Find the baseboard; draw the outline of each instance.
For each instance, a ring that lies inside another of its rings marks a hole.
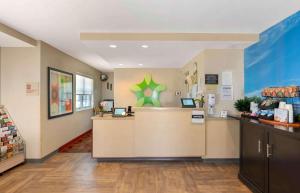
[[[69,145],[74,143],[80,139],[81,137],[85,135],[91,131],[93,130],[91,129],[89,129],[89,130],[85,132],[73,139],[68,142],[62,146],[58,149],[59,152],[63,152],[65,148],[69,146]]]
[[[26,159],[26,162],[29,163],[42,163],[47,160],[51,157],[57,153],[58,153],[64,149],[64,148],[70,144],[75,142],[84,135],[91,131],[93,129],[91,129],[87,131],[77,137],[73,139],[67,143],[63,145],[63,146],[56,150],[52,152],[40,159]]]
[[[256,186],[245,177],[240,173],[238,175],[239,180],[244,184],[254,193],[263,193],[263,191],[259,190]]]
[[[56,150],[52,152],[40,159],[26,159],[26,162],[29,163],[42,163],[47,160],[51,157],[55,155],[57,152],[58,154],[58,150]]]
[[[200,157],[128,157],[122,158],[124,157],[119,157],[117,158],[96,158],[98,162],[134,162],[151,161],[155,162],[158,161],[176,162],[179,161],[202,161],[202,158]]]
[[[203,162],[206,163],[232,163],[239,164],[239,158],[209,158],[205,159],[204,157]]]

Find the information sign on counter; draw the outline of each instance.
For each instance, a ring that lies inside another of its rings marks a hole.
[[[195,111],[192,111],[192,123],[195,123],[200,124],[204,123],[205,114],[204,111],[197,110],[193,110]]]

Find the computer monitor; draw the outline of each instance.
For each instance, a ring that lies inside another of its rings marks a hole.
[[[196,107],[195,102],[193,98],[181,98],[182,108],[195,108]]]
[[[106,112],[112,112],[112,110],[114,107],[114,100],[112,99],[106,99],[102,101],[101,104],[103,107],[103,111]]]
[[[116,117],[125,117],[126,115],[126,108],[113,108],[113,116]]]

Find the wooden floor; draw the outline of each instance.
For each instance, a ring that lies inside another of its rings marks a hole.
[[[237,178],[238,166],[234,164],[218,164],[195,162],[150,162],[98,163],[90,157],[89,153],[60,153],[41,164],[25,164],[5,173],[0,178],[0,192],[3,193],[226,193],[246,193],[250,192]]]

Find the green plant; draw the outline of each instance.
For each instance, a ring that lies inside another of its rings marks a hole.
[[[249,97],[245,97],[244,99],[240,99],[238,100],[234,103],[234,107],[240,112],[249,112],[250,110],[250,105],[251,101]]]
[[[96,106],[93,108],[94,112],[95,115],[100,113],[104,111],[104,108],[102,104],[98,104],[100,105]]]
[[[196,98],[194,101],[199,104],[199,107],[202,108],[203,108],[205,101],[204,97],[202,94],[201,98]]]
[[[204,97],[205,96],[201,96],[201,98],[197,98],[193,100],[196,102],[199,102],[204,103],[205,102]]]
[[[262,100],[261,98],[257,96],[254,96],[249,98],[250,102],[255,102],[255,103],[259,104],[263,101]]]
[[[300,114],[299,114],[297,115],[296,116],[296,122],[300,122]]]
[[[240,112],[250,112],[250,104],[251,102],[255,102],[255,103],[259,104],[263,101],[262,100],[260,97],[254,96],[252,97],[245,97],[244,99],[240,99],[238,100],[234,103],[234,107]]]

